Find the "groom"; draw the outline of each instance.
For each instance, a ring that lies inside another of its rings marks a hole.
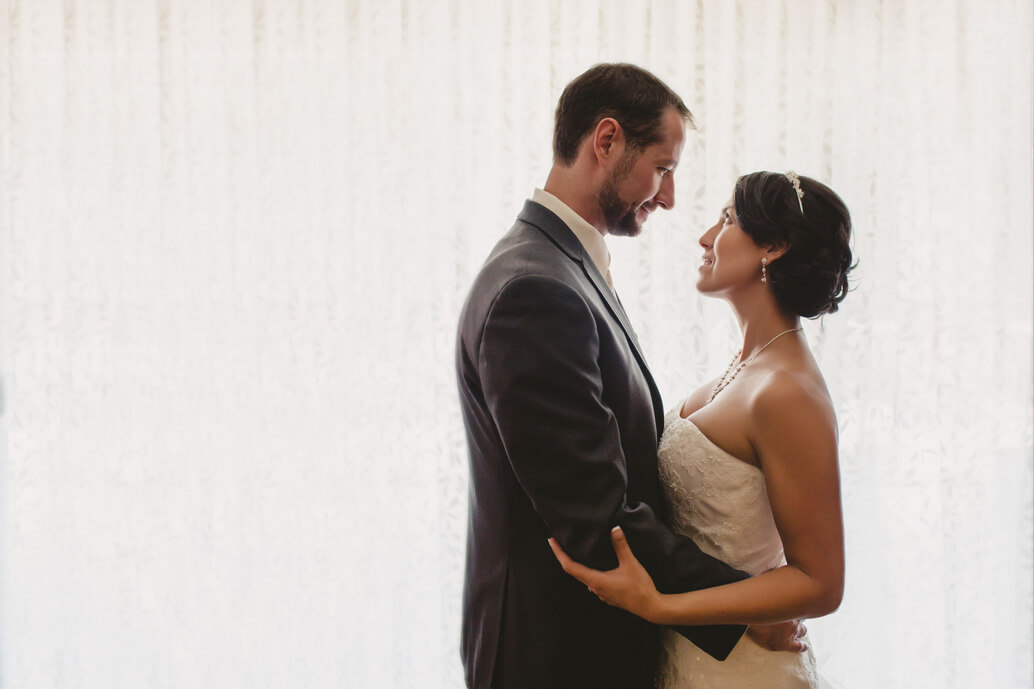
[[[474,282],[460,318],[456,366],[470,457],[470,504],[461,652],[470,689],[650,688],[659,659],[659,629],[619,609],[608,607],[560,569],[546,541],[553,535],[572,558],[600,570],[616,567],[609,531],[618,524],[660,590],[673,593],[736,581],[747,576],[702,553],[690,539],[675,536],[664,526],[656,454],[663,422],[662,401],[610,277],[606,234],[636,236],[651,212],[674,206],[674,178],[691,114],[680,98],[651,73],[627,64],[602,64],[590,69],[566,86],[556,110],[553,165],[543,189],[536,189],[510,230],[495,247]],[[743,626],[682,627],[677,630],[715,658],[724,659],[743,634]],[[780,631],[775,647],[795,649],[792,632]]]

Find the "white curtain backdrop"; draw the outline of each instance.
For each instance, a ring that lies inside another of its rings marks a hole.
[[[549,169],[553,107],[565,83],[597,61],[632,61],[654,71],[682,94],[698,119],[676,178],[677,208],[652,218],[642,238],[611,241],[615,279],[669,405],[724,366],[736,347],[735,325],[723,303],[700,299],[692,287],[702,233],[743,171],[792,169],[828,182],[853,211],[858,270],[842,311],[806,328],[839,408],[848,562],[847,590],[840,612],[810,624],[823,672],[844,687],[1024,687],[1032,682],[1033,457],[1032,280],[1032,7],[1029,0],[564,0],[150,0],[0,0],[0,470],[0,683],[5,688],[462,687],[457,641],[466,521],[466,454],[453,377],[454,327],[465,292],[487,252]]]

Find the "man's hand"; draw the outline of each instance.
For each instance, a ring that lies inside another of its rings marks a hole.
[[[769,650],[778,651],[804,652],[809,648],[803,639],[807,630],[804,624],[798,620],[794,620],[775,624],[758,626],[752,625],[748,627],[747,634],[759,645]]]

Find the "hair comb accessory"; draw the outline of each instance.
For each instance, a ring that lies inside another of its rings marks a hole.
[[[800,177],[792,170],[785,173],[785,175],[792,184],[796,194],[800,210],[802,214],[804,213],[803,206],[803,198],[804,194],[800,185]]]

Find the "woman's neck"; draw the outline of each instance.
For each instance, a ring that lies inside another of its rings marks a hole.
[[[789,330],[800,328],[800,317],[793,314],[788,314],[781,310],[770,292],[767,291],[748,300],[729,300],[738,321],[743,338],[742,343],[741,361],[754,354],[774,337]]]

